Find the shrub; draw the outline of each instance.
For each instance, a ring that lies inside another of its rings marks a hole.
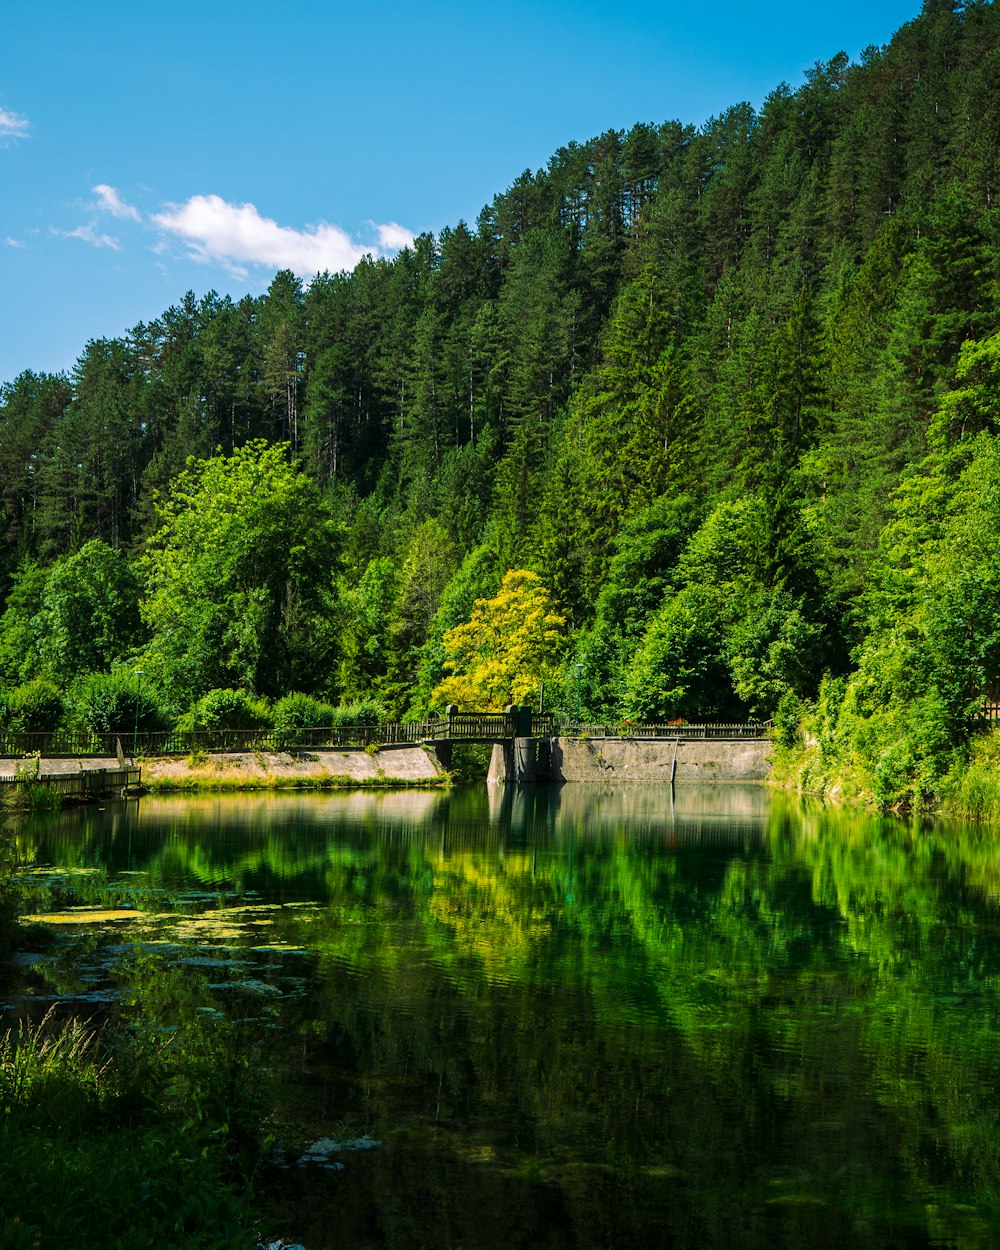
[[[800,727],[806,704],[792,691],[788,690],[781,698],[775,711],[773,720],[776,733],[776,740],[784,747],[793,747],[800,738]]]
[[[273,722],[267,700],[255,698],[244,691],[223,688],[209,691],[178,721],[178,728],[185,732],[200,731],[269,729]]]
[[[296,692],[286,695],[273,705],[273,722],[276,730],[282,731],[301,729],[327,728],[335,724],[338,712],[331,704],[323,702],[303,693]]]
[[[11,690],[7,696],[6,728],[12,733],[43,733],[55,731],[64,715],[64,703],[62,694],[54,684],[43,679],[36,679]]]
[[[157,701],[154,690],[147,684],[143,685],[134,673],[120,670],[112,673],[92,673],[78,680],[72,688],[71,695],[74,712],[92,732],[101,734],[130,735],[137,729],[141,732],[157,731],[166,727],[166,719]]]
[[[330,723],[335,726],[377,725],[385,719],[385,708],[375,700],[365,699],[333,709],[334,719]]]

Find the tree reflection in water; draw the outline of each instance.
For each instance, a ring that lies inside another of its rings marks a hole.
[[[15,831],[22,858],[96,869],[75,888],[98,899],[110,889],[148,891],[160,914],[185,896],[317,905],[284,908],[246,944],[298,947],[308,993],[286,999],[281,1026],[302,1057],[290,1104],[317,1133],[342,1122],[385,1143],[332,1180],[288,1179],[283,1199],[302,1219],[305,1244],[471,1247],[696,1246],[700,1247],[991,1246],[1000,1234],[998,1212],[998,1011],[1000,858],[994,834],[964,827],[910,829],[898,823],[801,804],[756,788],[580,787],[555,789],[143,800],[139,808],[25,818]]]

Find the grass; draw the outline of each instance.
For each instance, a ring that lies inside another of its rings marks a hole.
[[[165,758],[146,760],[142,778],[144,789],[154,793],[193,792],[327,791],[331,790],[436,788],[449,784],[449,776],[443,773],[413,778],[387,775],[377,759],[378,753],[345,752],[344,773],[332,773],[319,764],[307,767],[311,757],[249,753],[182,759]],[[364,761],[364,768],[347,771],[351,766],[348,758],[356,754]]]
[[[211,775],[195,773],[188,777],[153,778],[143,783],[144,789],[152,793],[189,793],[210,791],[229,792],[273,791],[305,791],[309,792],[348,789],[356,790],[373,789],[417,789],[438,788],[449,784],[448,776],[414,779],[394,779],[384,775],[362,778],[327,773],[291,776],[274,774],[249,776],[226,774]]]
[[[980,821],[993,822],[1000,821],[1000,733],[992,731],[975,736],[970,743],[967,758],[952,769],[945,780],[941,809],[945,815]]]
[[[64,796],[57,787],[48,786],[42,782],[19,781],[15,784],[5,784],[0,799],[0,806],[13,810],[58,810],[62,805]]]
[[[952,818],[1000,824],[1000,731],[993,730],[974,735],[966,748],[956,751],[951,768],[935,786],[924,814],[941,814]],[[790,745],[776,744],[769,782],[778,787],[816,795],[828,801],[870,808],[878,806],[871,782],[857,765],[849,759],[824,760],[817,739],[806,734]],[[901,804],[889,810],[909,811],[909,806]]]
[[[252,1249],[258,1240],[252,1203],[256,1170],[267,1146],[270,1073],[255,1026],[205,1009],[210,992],[159,961],[148,957],[122,962],[118,972],[120,1001],[103,1021],[58,1017],[54,1007],[42,1020],[0,1031],[0,1246],[7,1250],[94,1246],[131,1250],[156,1246],[188,1250]],[[13,865],[12,841],[0,831],[0,961],[29,936],[30,928],[18,924],[22,893]],[[244,1003],[234,1014],[250,1015]]]
[[[51,1011],[42,1021],[0,1034],[0,1244],[7,1250],[33,1250],[40,1246],[175,1247],[182,1250],[219,1250],[224,1247],[256,1246],[252,1204],[254,1173],[267,1143],[262,1053],[244,1027],[189,1014],[185,1021],[174,1009],[179,990],[170,972],[148,964],[132,969],[133,989],[122,1014],[101,1026],[77,1019],[59,1020]]]

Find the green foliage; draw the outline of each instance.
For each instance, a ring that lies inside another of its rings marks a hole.
[[[695,721],[722,721],[739,718],[744,709],[734,693],[722,652],[723,633],[728,623],[729,606],[722,594],[702,585],[693,585],[672,596],[652,621],[626,671],[624,691],[624,712],[634,720],[660,722],[679,718]]]
[[[142,638],[138,604],[139,588],[137,579],[124,557],[99,540],[92,540],[74,554],[58,559],[47,572],[38,618],[32,625],[39,638],[38,652],[42,670],[55,680],[65,682],[80,673],[104,671],[138,645]]]
[[[484,543],[470,552],[444,589],[419,657],[416,686],[410,710],[419,716],[432,706],[433,689],[445,678],[445,662],[447,655],[443,640],[446,633],[471,617],[474,604],[480,598],[490,599],[500,587],[501,573],[496,554],[491,545]]]
[[[6,694],[6,726],[11,733],[50,733],[58,727],[63,717],[65,708],[63,696],[58,687],[48,681],[38,678],[14,688]]]
[[[756,718],[767,717],[788,693],[806,694],[815,688],[817,673],[822,671],[824,655],[824,628],[822,623],[808,617],[804,605],[782,590],[749,598],[742,604],[740,616],[727,630],[724,655],[730,672],[734,692]]]
[[[153,672],[170,700],[181,705],[231,681],[255,693],[273,696],[298,688],[313,692],[328,687],[336,652],[330,572],[335,553],[335,528],[313,482],[289,462],[287,447],[255,441],[228,456],[193,462],[174,480],[169,495],[158,504],[158,527],[141,562],[148,590],[141,610],[153,637],[142,665]]]
[[[585,708],[599,719],[616,718],[624,704],[625,673],[652,617],[659,610],[677,578],[677,561],[696,526],[697,514],[695,503],[689,496],[665,495],[628,519],[617,540],[617,551],[609,564],[608,575],[598,598],[593,626],[581,632],[576,649],[576,662],[582,663],[587,672]]]
[[[782,696],[775,710],[773,721],[776,741],[781,747],[790,748],[799,740],[802,720],[806,709],[803,701],[790,691],[786,691]]]
[[[780,507],[771,499],[748,495],[716,507],[679,553],[662,601],[633,649],[622,677],[622,710],[633,719],[670,720],[680,715],[689,721],[769,716],[789,689],[802,697],[815,691],[825,656],[827,631],[807,593],[813,578],[806,549],[795,537],[797,518],[793,506]]]
[[[118,670],[111,673],[92,673],[80,679],[71,686],[69,698],[73,713],[94,733],[120,735],[124,743],[125,736],[134,732],[137,725],[140,732],[156,731],[167,728],[167,719],[159,705],[154,691],[134,671]]]
[[[10,1250],[27,1250],[40,1244],[117,1245],[129,1250],[156,1244],[207,1250],[254,1242],[246,1196],[264,1145],[261,1052],[244,1030],[197,1011],[191,992],[176,975],[148,962],[123,973],[132,982],[130,1019],[100,1030],[75,1018],[60,1022],[51,1014],[38,1024],[24,1024],[0,1038],[0,1152],[4,1199],[0,1234]]]
[[[391,659],[390,623],[392,608],[397,592],[397,571],[389,557],[379,557],[369,561],[356,587],[342,589],[341,597],[343,613],[340,646],[339,687],[347,697],[353,697],[370,689],[386,672]]]
[[[254,697],[243,690],[221,688],[208,691],[177,721],[177,727],[185,732],[214,731],[227,729],[242,730],[266,729],[273,725],[273,713],[266,700]]]
[[[333,725],[338,711],[331,705],[299,692],[294,692],[276,701],[271,710],[271,714],[275,730],[280,731],[307,728],[325,728]]]
[[[412,535],[399,571],[389,624],[389,652],[391,659],[385,677],[377,683],[380,699],[398,715],[408,704],[420,664],[422,647],[426,643],[441,596],[455,572],[458,563],[453,543],[443,526],[434,519],[418,525]]]
[[[536,703],[542,682],[555,684],[560,676],[559,657],[564,641],[564,619],[554,611],[546,589],[536,575],[526,570],[511,570],[505,574],[499,592],[491,599],[476,599],[470,620],[447,631],[442,642],[448,656],[443,666],[453,672],[435,688],[432,697],[438,706],[454,703],[467,709],[498,710],[508,704]]]
[[[770,715],[788,693],[810,703],[824,675],[855,672],[836,739],[844,777],[889,801],[935,789],[964,743],[964,716],[996,669],[992,570],[985,555],[962,569],[963,534],[985,552],[995,514],[976,532],[972,468],[998,431],[997,62],[1000,34],[994,5],[930,5],[884,47],[817,64],[797,87],[779,86],[758,111],[739,103],[697,128],[676,122],[609,132],[559,149],[543,169],[521,175],[468,225],[421,237],[397,256],[306,283],[285,270],[259,297],[185,299],[123,338],[88,342],[69,380],[26,373],[0,391],[0,679],[14,685],[40,676],[61,683],[138,660],[175,715],[217,687],[278,699],[295,690],[323,701],[379,699],[392,716],[424,716],[447,678],[445,638],[498,592],[506,568],[528,569],[544,582],[573,654],[560,697],[566,706],[582,663],[588,714]],[[123,551],[138,551],[141,596]]]
[[[1000,471],[1000,448],[994,435],[984,431],[961,445],[960,454],[932,454],[903,482],[893,498],[867,602],[867,635],[855,654],[855,670],[845,684],[833,731],[823,734],[828,744],[822,770],[827,788],[849,779],[850,788],[882,806],[927,806],[955,788],[955,771],[964,757],[971,721],[985,690],[1000,680],[1000,567],[995,538],[1000,529],[1000,501],[996,485]]]
[[[365,699],[342,705],[334,709],[334,713],[331,724],[335,726],[375,726],[386,719],[386,710],[381,703],[373,699]]]
[[[0,675],[13,683],[29,680],[38,674],[42,664],[41,649],[43,641],[41,633],[41,616],[43,596],[47,578],[46,570],[31,561],[24,561],[12,576],[4,613],[0,620]]]
[[[1000,818],[1000,734],[991,731],[975,735],[970,742],[967,754],[956,755],[951,768],[940,785],[945,812],[969,819],[996,823]]]
[[[454,744],[450,773],[453,783],[460,784],[484,783],[488,774],[492,756],[493,746],[486,744]]]

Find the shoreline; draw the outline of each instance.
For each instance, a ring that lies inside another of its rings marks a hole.
[[[149,793],[216,791],[307,790],[437,788],[450,784],[450,775],[430,751],[421,746],[394,746],[373,750],[351,749],[317,749],[276,752],[227,752],[178,757],[155,757],[139,760],[142,788]]]
[[[296,751],[257,751],[202,753],[186,756],[137,757],[134,764],[141,770],[140,785],[143,794],[211,792],[437,789],[449,786],[453,779],[431,750],[415,745],[368,749],[315,749]],[[113,771],[120,767],[117,758],[64,757],[40,759],[34,783],[44,788],[46,780],[76,776],[82,772]],[[23,762],[0,760],[0,775],[7,771],[5,765]]]

